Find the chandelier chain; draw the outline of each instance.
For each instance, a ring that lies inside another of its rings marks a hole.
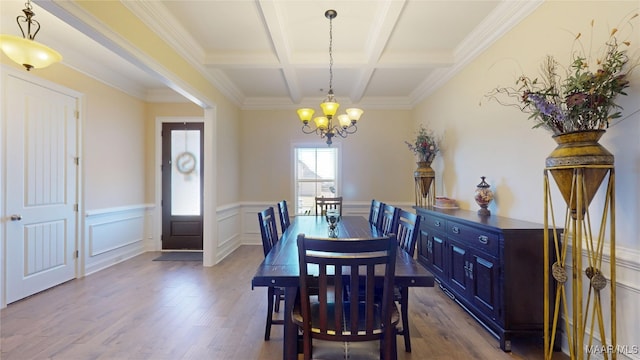
[[[33,19],[34,14],[33,8],[29,0],[25,5],[25,9],[22,10],[25,15],[16,17],[16,21],[22,33],[23,38],[27,38],[31,40],[35,40],[35,36],[36,36],[40,29],[40,24],[37,20]],[[27,29],[26,34],[21,23],[22,22],[27,25]],[[33,24],[35,27],[35,31],[32,35],[32,30],[31,28]]]
[[[333,65],[332,44],[333,46],[332,27],[332,22],[333,18],[330,18],[329,35],[329,56],[330,60],[329,73],[329,94],[333,94],[332,84],[333,78],[333,70],[332,72]]]

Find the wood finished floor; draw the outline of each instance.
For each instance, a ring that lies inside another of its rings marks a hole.
[[[159,253],[146,253],[81,279],[71,281],[10,305],[0,312],[0,358],[4,360],[53,359],[282,359],[282,326],[273,326],[270,342],[263,341],[266,288],[251,289],[250,281],[263,256],[260,246],[242,246],[220,264],[206,269],[198,262],[152,261]],[[512,353],[502,353],[496,340],[457,305],[436,288],[410,289],[410,317],[413,353],[405,353],[402,337],[398,337],[398,359],[541,359],[543,355],[541,340],[514,339]],[[556,359],[568,358],[558,353]]]

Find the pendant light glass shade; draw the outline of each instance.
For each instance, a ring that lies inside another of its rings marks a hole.
[[[298,115],[301,121],[306,124],[307,123],[312,119],[313,115],[315,112],[315,110],[310,108],[301,108],[297,110]]]
[[[346,128],[350,126],[351,125],[351,121],[348,115],[346,114],[342,114],[338,116],[338,120],[340,125],[342,128]]]
[[[329,120],[327,117],[316,117],[315,119],[314,117],[314,122],[317,128],[320,129],[325,130],[328,128]]]
[[[322,102],[320,105],[324,115],[328,117],[331,116],[331,117],[335,115],[340,105],[336,102]]]
[[[356,108],[350,108],[345,110],[349,118],[352,122],[357,122],[360,118],[364,111],[362,109]]]
[[[24,66],[28,70],[35,68],[37,69],[46,67],[54,63],[62,60],[62,56],[56,51],[34,40],[31,40],[16,36],[3,34],[0,37],[0,46],[3,52],[13,61]]]

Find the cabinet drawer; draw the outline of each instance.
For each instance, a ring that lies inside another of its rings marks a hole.
[[[484,229],[470,226],[460,223],[449,221],[447,224],[447,234],[449,237],[458,239],[458,241],[463,241],[464,243],[495,257],[499,257],[499,234],[494,232],[488,231]]]
[[[423,215],[423,220],[421,224],[426,227],[432,230],[439,231],[443,233],[447,232],[446,231],[446,220],[442,218],[434,216],[427,215]]]

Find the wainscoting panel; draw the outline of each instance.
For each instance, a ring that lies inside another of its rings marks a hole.
[[[221,261],[235,250],[242,244],[241,223],[241,204],[234,204],[226,206],[217,209],[218,231],[216,257],[215,264]]]
[[[616,320],[617,348],[609,349],[602,347],[598,329],[594,330],[594,338],[593,347],[589,349],[592,359],[600,359],[611,358],[612,352],[616,352],[618,359],[629,359],[640,360],[640,344],[637,337],[640,332],[640,309],[638,305],[640,301],[640,251],[631,249],[616,247]],[[606,250],[600,269],[608,281],[607,286],[602,291],[603,313],[606,329],[610,329],[610,320],[611,316],[610,309],[610,256]],[[563,332],[562,341],[562,348],[565,353],[569,353],[567,339]],[[583,279],[584,299],[586,299],[589,281],[585,275]],[[571,274],[572,270],[571,266],[572,262],[570,255],[567,260],[567,273]],[[570,284],[567,288],[568,302],[571,306],[571,287]],[[586,251],[583,250],[583,265],[588,263]],[[567,250],[568,254],[572,254],[571,245]],[[609,249],[609,244],[604,244],[604,249]],[[569,319],[570,326],[574,326],[571,319]],[[607,338],[607,344],[611,344],[611,340]],[[586,346],[589,340],[584,340]],[[588,328],[586,333],[592,332]],[[611,335],[609,330],[606,335]]]
[[[244,203],[242,209],[242,236],[244,245],[257,245],[262,246],[261,237],[258,219],[258,213],[270,207],[273,207],[277,217],[277,202],[272,203]],[[280,237],[282,231],[278,220],[277,223],[278,234]]]
[[[122,207],[87,211],[84,223],[84,242],[83,246],[84,262],[84,276],[145,252],[145,240],[149,238],[150,229],[149,224],[153,206],[149,205],[137,205],[139,206]]]
[[[93,224],[89,226],[88,249],[88,253],[89,257],[94,257],[144,240],[144,214],[140,214],[142,215],[116,220]]]

